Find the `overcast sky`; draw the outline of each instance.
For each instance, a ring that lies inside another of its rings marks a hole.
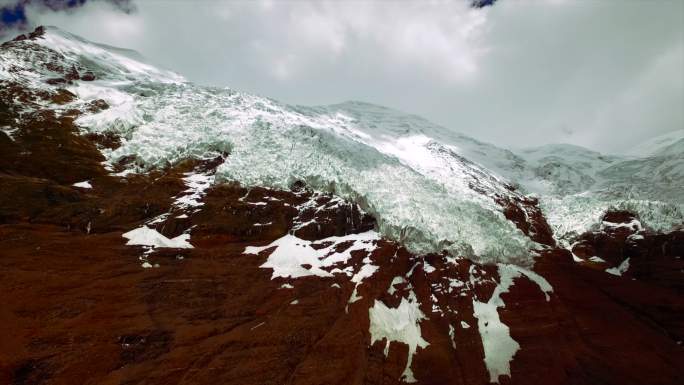
[[[133,11],[127,12],[107,2],[89,2],[67,12],[50,10],[34,4],[25,8],[30,24],[55,25],[91,40],[137,50],[154,63],[175,70],[193,82],[230,87],[295,104],[329,104],[353,99],[371,102],[418,114],[455,130],[501,146],[516,147],[560,142],[577,144],[606,152],[622,152],[648,137],[684,127],[684,1],[572,0],[498,1],[492,6],[476,10],[466,1],[266,1],[133,1]]]

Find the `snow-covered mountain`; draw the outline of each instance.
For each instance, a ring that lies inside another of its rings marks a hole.
[[[521,200],[527,192],[536,194],[559,240],[576,235],[598,224],[601,213],[610,206],[630,205],[651,225],[659,230],[681,222],[682,155],[669,147],[661,156],[639,159],[609,156],[571,145],[552,145],[514,152],[472,139],[451,128],[440,127],[422,118],[375,105],[353,102],[317,107],[290,106],[277,101],[224,88],[203,87],[190,83],[178,74],[151,66],[131,51],[94,43],[49,26],[37,38],[16,43],[1,53],[0,78],[38,89],[45,88],[45,80],[76,95],[76,101],[62,108],[83,108],[102,99],[110,108],[80,116],[76,123],[86,132],[120,136],[122,145],[115,149],[102,149],[109,165],[125,167],[130,172],[140,172],[177,163],[186,158],[210,158],[223,153],[230,155],[217,171],[218,181],[236,181],[245,186],[265,186],[284,189],[301,180],[314,189],[332,192],[356,202],[378,219],[380,233],[392,239],[400,240],[416,253],[446,250],[490,260],[505,260],[524,254],[535,245],[505,217],[503,201]],[[55,83],[55,69],[66,69],[88,74],[90,81],[75,79],[67,84]]]
[[[659,135],[639,144],[630,151],[629,154],[636,157],[665,156],[672,155],[674,156],[679,155],[681,156],[684,151],[684,129],[676,130]]]
[[[684,228],[670,229],[681,224],[681,142],[676,135],[657,141],[644,156],[609,156],[567,144],[512,151],[481,142],[416,116],[367,103],[351,102],[327,106],[292,106],[230,89],[195,86],[178,74],[149,65],[137,53],[91,42],[54,28],[40,28],[0,46],[0,314],[5,333],[0,351],[0,383],[297,384],[509,384],[679,384],[682,377]]]
[[[541,205],[557,239],[567,241],[586,231],[598,228],[598,219],[607,208],[623,209],[637,213],[650,228],[660,231],[664,231],[682,223],[684,216],[684,170],[684,142],[672,140],[678,136],[673,133],[660,140],[656,137],[653,143],[661,143],[662,150],[655,149],[645,157],[608,155],[571,145],[550,145],[520,150],[518,154],[525,159],[525,174],[516,179],[526,190],[539,196]]]

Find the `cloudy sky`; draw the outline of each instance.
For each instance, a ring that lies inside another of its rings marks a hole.
[[[91,40],[138,50],[152,62],[177,71],[196,83],[225,86],[270,97],[293,104],[330,104],[354,99],[371,102],[414,113],[474,137],[503,146],[516,147],[565,142],[609,152],[621,152],[647,138],[684,127],[684,0],[641,1],[619,0],[500,0],[485,8],[472,7],[470,1],[263,1],[182,1],[178,0],[56,1],[2,0],[5,37],[20,29],[42,24],[57,26]],[[21,21],[7,12],[17,12],[16,3],[21,5]]]

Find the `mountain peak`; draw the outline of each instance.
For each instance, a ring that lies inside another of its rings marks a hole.
[[[184,78],[176,73],[158,68],[149,63],[136,51],[93,42],[53,26],[40,26],[27,35],[20,35],[13,40],[3,44],[4,64],[14,63],[17,69],[30,68],[39,72],[44,76],[54,76],[50,67],[62,66],[74,68],[74,71],[91,73],[100,80],[128,81],[174,83],[185,82]]]
[[[643,157],[684,154],[684,129],[679,129],[668,132],[649,139],[634,147],[629,153],[630,155]]]

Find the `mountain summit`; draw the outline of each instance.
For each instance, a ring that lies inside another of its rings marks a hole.
[[[0,354],[0,383],[110,383],[351,384],[374,383],[480,384],[492,383],[585,384],[677,383],[682,374],[684,325],[681,319],[684,245],[682,185],[684,169],[679,133],[659,139],[634,156],[607,155],[565,144],[513,151],[484,143],[419,117],[372,104],[352,102],[326,106],[293,106],[230,89],[197,86],[176,73],[153,66],[134,51],[98,44],[53,27],[41,27],[0,46],[0,236],[3,270],[1,322],[9,332]]]

